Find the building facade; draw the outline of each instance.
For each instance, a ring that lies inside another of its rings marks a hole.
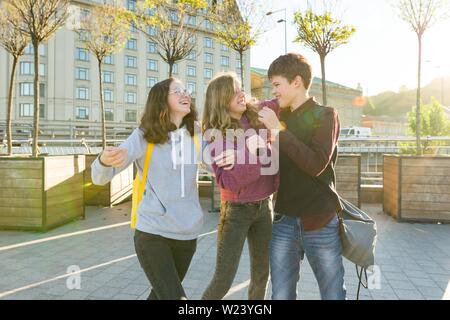
[[[328,105],[336,108],[339,114],[341,124],[341,128],[361,125],[362,117],[362,110],[364,103],[361,101],[362,97],[362,88],[350,88],[333,82],[327,81],[327,95]],[[267,77],[267,70],[258,68],[251,68],[251,73],[252,95],[259,99],[267,99],[272,97],[272,87],[270,82]],[[320,78],[314,77],[310,89],[310,95],[315,97],[318,102],[322,104],[322,84]]]
[[[40,66],[39,70],[41,83],[40,111],[41,137],[46,138],[66,137],[69,130],[71,138],[85,135],[92,137],[94,132],[100,133],[101,120],[98,67],[96,58],[86,50],[78,34],[64,26],[51,39],[40,48]],[[130,37],[124,49],[104,60],[103,68],[103,88],[107,125],[111,131],[129,132],[138,125],[151,87],[156,83],[168,78],[168,66],[157,53],[157,44],[135,28],[131,27]],[[187,89],[191,90],[198,110],[201,115],[207,85],[211,78],[220,71],[234,71],[240,73],[239,54],[219,42],[214,36],[214,26],[201,16],[189,18],[188,24],[198,28],[195,39],[197,45],[194,52],[174,66],[173,76],[183,81]],[[14,98],[13,125],[28,127],[32,124],[33,114],[33,49],[30,45],[21,58],[17,69],[16,86]],[[0,47],[0,127],[4,127],[12,58],[4,49]],[[81,8],[82,13],[87,13],[92,5],[100,5],[104,2],[100,0],[80,0],[72,1],[72,5]],[[250,53],[246,52],[244,59],[245,84],[250,88]],[[130,10],[136,9],[136,0],[125,0],[124,5]]]

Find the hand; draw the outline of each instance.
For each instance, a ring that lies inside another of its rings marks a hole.
[[[258,115],[259,117],[259,121],[264,124],[267,129],[272,130],[281,130],[282,128],[281,124],[277,117],[277,116],[273,110],[267,107],[264,107],[263,109],[259,111]]]
[[[223,170],[230,170],[234,167],[236,155],[235,157],[235,151],[233,150],[225,150],[225,151],[221,153],[217,156],[214,159],[214,161],[218,167],[223,168],[225,169]]]
[[[254,155],[257,155],[257,150],[260,148],[266,148],[267,146],[266,141],[258,135],[256,134],[254,135],[253,135],[246,140],[246,144],[249,151],[251,153]]]
[[[128,157],[128,153],[127,149],[115,147],[106,147],[101,154],[100,159],[101,162],[106,165],[118,168],[124,166],[126,162]]]

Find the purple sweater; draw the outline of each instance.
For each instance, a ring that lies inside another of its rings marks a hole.
[[[245,163],[241,164],[235,163],[234,167],[230,170],[226,170],[218,167],[213,161],[212,166],[215,173],[217,183],[221,191],[221,200],[235,202],[252,202],[265,199],[278,190],[279,181],[279,173],[272,175],[261,175],[261,168],[270,166],[270,164],[262,164],[259,160],[251,162],[249,161],[252,156],[246,147],[242,147],[238,149],[237,143],[227,142],[224,139],[215,141],[210,144],[210,152],[212,157],[216,157],[216,150],[224,150],[231,149],[236,150],[236,159],[245,158]],[[278,104],[273,100],[263,102],[260,107],[266,106],[271,108],[278,113]],[[241,126],[244,130],[251,128],[250,124],[247,118],[244,115],[240,120]],[[219,149],[219,144],[223,145]]]

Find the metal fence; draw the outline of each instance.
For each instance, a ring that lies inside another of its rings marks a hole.
[[[340,154],[361,154],[361,181],[363,185],[382,185],[383,159],[384,154],[415,154],[415,137],[374,137],[372,138],[343,138],[339,140],[338,150]],[[95,154],[101,151],[101,139],[82,139],[55,139],[39,140],[41,154],[56,155],[83,154]],[[424,137],[422,141],[425,154],[450,156],[450,137]],[[18,146],[12,148],[14,154],[31,154],[31,139],[13,140],[13,143]],[[125,139],[109,139],[108,145],[117,146]],[[6,154],[6,145],[0,143],[0,154]]]

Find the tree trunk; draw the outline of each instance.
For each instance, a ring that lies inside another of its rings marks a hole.
[[[240,58],[240,70],[241,84],[244,91],[245,91],[246,87],[245,89],[244,75],[244,71],[243,66],[244,68],[243,57],[243,52],[241,51],[239,52]]]
[[[99,58],[98,61],[99,79],[100,99],[101,114],[102,120],[102,149],[104,150],[106,147],[106,125],[105,112],[104,105],[103,92],[102,73],[102,65],[101,67],[102,62]]]
[[[328,105],[327,104],[327,100],[326,83],[325,64],[325,57],[324,55],[320,55],[321,70],[322,78],[322,100],[324,106]]]
[[[40,101],[39,82],[39,42],[34,38],[32,41],[34,49],[34,119],[33,128],[32,151],[32,156],[37,158],[38,154],[38,146],[39,124],[39,99]]]
[[[173,69],[173,65],[174,63],[172,62],[167,63],[169,64],[169,78],[172,77]]]
[[[416,109],[416,137],[417,155],[422,155],[421,141],[420,136],[421,138],[421,70],[422,48],[422,35],[418,35],[418,44],[419,42],[418,51],[418,71],[417,86]]]
[[[7,110],[6,127],[7,141],[8,155],[11,156],[12,154],[12,118],[13,100],[13,96],[15,84],[16,69],[18,61],[18,57],[14,56],[13,58],[13,62],[12,69],[10,77],[10,83],[9,87],[8,104]]]

